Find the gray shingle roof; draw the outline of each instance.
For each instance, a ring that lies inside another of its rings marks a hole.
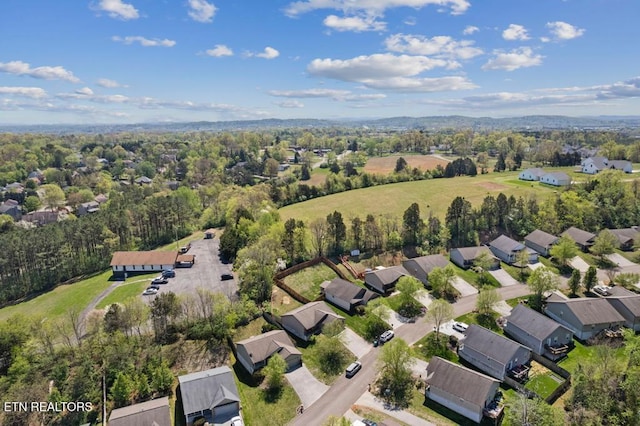
[[[490,242],[490,246],[495,248],[505,253],[510,253],[520,251],[526,247],[522,244],[510,238],[505,235],[502,235]]]
[[[116,409],[111,412],[108,422],[109,426],[171,426],[170,408],[167,396],[160,398]]]
[[[525,241],[529,241],[543,247],[549,248],[549,247],[557,242],[558,237],[540,230],[536,229],[525,237]]]
[[[179,376],[180,389],[184,413],[187,414],[203,410],[212,409],[217,406],[233,402],[241,402],[231,369],[227,366],[223,366],[205,371]]]
[[[614,169],[620,170],[624,169],[624,168],[632,165],[633,164],[629,161],[625,160],[613,160],[609,161],[609,168]]]
[[[549,318],[519,303],[511,312],[510,316],[507,319],[507,323],[515,326],[541,341],[545,339],[554,332],[559,329],[564,329],[567,333],[571,333],[571,331]]]
[[[470,348],[487,357],[505,366],[515,355],[520,348],[524,348],[530,351],[528,348],[507,338],[475,324],[471,324],[467,330],[465,338],[463,340],[464,346]]]
[[[640,317],[640,295],[629,295],[627,296],[609,296],[604,300],[617,300],[621,304],[631,313],[636,317]]]
[[[527,169],[522,172],[520,172],[524,174],[528,173],[535,176],[539,177],[547,173],[541,168],[530,168],[528,169]]]
[[[403,276],[410,275],[404,267],[400,266],[394,266],[383,269],[371,271],[365,274],[365,281],[368,283],[378,283],[378,286],[381,287],[392,283],[396,281]]]
[[[608,231],[615,235],[618,239],[621,244],[627,244],[634,241],[638,234],[638,230],[633,228],[623,228],[621,229],[608,229]]]
[[[463,259],[467,261],[472,261],[476,259],[482,252],[486,252],[490,257],[494,258],[493,254],[487,246],[476,246],[475,247],[471,247],[455,248],[461,254]]]
[[[282,315],[282,317],[291,316],[297,319],[303,326],[306,330],[309,330],[326,320],[327,316],[335,319],[341,319],[342,317],[334,312],[324,301],[319,301],[308,303],[294,310]]]
[[[438,267],[443,268],[447,266],[449,262],[447,258],[439,254],[431,255],[418,257],[407,260],[403,262],[403,266],[407,271],[412,270],[416,267],[422,270],[425,274],[429,274],[434,268]]]
[[[350,282],[340,278],[334,278],[333,280],[324,282],[321,286],[323,287],[325,292],[333,295],[342,300],[353,304],[361,301],[368,302],[371,298],[379,296],[378,295],[369,290],[358,286]]]
[[[282,330],[274,330],[266,333],[236,342],[236,346],[244,346],[245,349],[250,356],[251,360],[254,364],[265,360],[275,353],[286,347],[289,354],[301,354],[296,348],[286,332]]]
[[[585,231],[575,227],[570,227],[560,235],[564,236],[567,235],[577,243],[584,246],[592,245],[596,236],[595,234]]]
[[[443,359],[439,357],[433,357],[427,367],[427,376],[426,380],[427,384],[435,388],[441,389],[450,394],[455,396],[476,406],[484,408],[485,400],[495,395],[489,395],[495,383],[499,383],[497,380],[485,375]]]
[[[549,172],[551,173],[546,173],[545,176],[549,175],[559,180],[569,180],[569,175],[564,172]]]
[[[609,323],[624,322],[625,320],[609,303],[606,299],[600,298],[577,298],[575,299],[569,299],[560,301],[556,300],[550,301],[547,298],[547,304],[562,304],[577,317],[582,325],[600,324]]]

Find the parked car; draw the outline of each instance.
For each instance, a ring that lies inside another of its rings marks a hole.
[[[151,285],[147,288],[152,289],[160,290],[158,289],[160,289],[160,286],[158,285]]]
[[[230,280],[234,278],[232,273],[225,273],[221,275],[221,280]]]
[[[465,333],[467,331],[468,327],[468,325],[464,323],[460,322],[454,322],[452,326],[453,330],[457,331],[461,333]]]
[[[362,366],[361,362],[357,361],[352,363],[346,368],[346,377],[350,378],[354,376],[361,368]]]
[[[362,423],[363,423],[367,426],[378,426],[377,423],[371,420],[367,419],[362,419]]]
[[[142,295],[154,295],[158,293],[158,289],[156,288],[148,287],[150,288],[145,289]]]
[[[394,332],[391,330],[386,330],[380,337],[380,343],[385,343],[391,340],[394,336]]]
[[[171,278],[175,277],[175,270],[171,269],[167,269],[162,271],[162,277],[167,278]]]
[[[593,287],[593,291],[603,296],[609,296],[610,294],[609,290],[611,289],[610,287],[602,285],[597,285]]]
[[[168,282],[167,278],[161,275],[161,276],[154,278],[151,282],[151,284],[155,285],[160,284],[167,284]]]
[[[240,416],[236,416],[232,418],[231,418],[230,422],[231,426],[244,426],[243,420]]]

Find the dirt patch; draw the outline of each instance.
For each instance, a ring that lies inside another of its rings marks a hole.
[[[485,189],[492,191],[504,190],[509,187],[502,184],[497,183],[493,182],[480,182],[475,184]]]
[[[529,373],[529,377],[534,377],[538,375],[542,375],[547,373],[549,371],[547,368],[535,361],[531,361],[531,369]]]
[[[282,299],[281,304],[284,305],[289,305],[291,302],[291,300],[289,296],[284,296]]]
[[[310,186],[323,186],[325,183],[327,179],[327,175],[325,174],[317,173],[313,173],[310,179],[306,181],[300,181],[299,184],[304,184]]]
[[[371,158],[367,162],[364,168],[365,172],[377,174],[388,174],[394,171],[398,158],[403,157],[410,168],[417,168],[424,171],[434,169],[439,165],[445,167],[448,163],[448,161],[440,158],[428,155],[415,155],[401,156],[380,157]]]

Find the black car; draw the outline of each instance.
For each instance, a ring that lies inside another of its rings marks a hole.
[[[165,278],[171,278],[175,277],[175,272],[172,268],[171,270],[163,270],[162,272],[162,276]]]
[[[221,280],[231,280],[235,277],[232,276],[234,275],[229,273],[225,273],[221,275]]]
[[[160,286],[158,285],[150,285],[148,288],[159,290],[160,288]]]

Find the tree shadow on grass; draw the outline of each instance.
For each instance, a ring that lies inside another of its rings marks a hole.
[[[263,395],[265,402],[270,403],[276,403],[281,397],[283,393],[283,387],[279,387],[275,388],[267,388],[263,390]]]

